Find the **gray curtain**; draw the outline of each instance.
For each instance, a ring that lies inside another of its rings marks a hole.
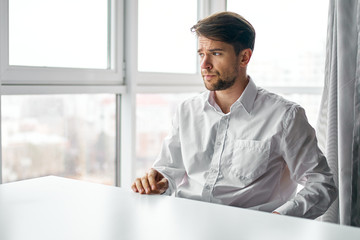
[[[321,220],[326,221],[349,225],[360,226],[360,172],[359,159],[360,85],[360,34],[359,30],[360,26],[360,0],[330,0],[329,9],[326,54],[325,81],[317,128],[317,132],[320,146],[327,157],[330,166],[335,176],[335,180],[339,189],[339,197],[321,218]]]

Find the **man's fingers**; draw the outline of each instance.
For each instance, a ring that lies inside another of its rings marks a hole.
[[[158,182],[157,183],[158,191],[159,189],[160,193],[162,193],[166,191],[168,187],[168,180],[165,178],[162,179]]]
[[[138,192],[138,190],[136,186],[136,183],[134,182],[131,187],[134,192]]]
[[[166,191],[168,187],[168,181],[161,173],[154,169],[150,169],[148,173],[149,181],[151,187],[154,194],[155,193],[160,194]]]
[[[152,191],[157,191],[158,189],[156,181],[156,177],[157,177],[159,173],[154,169],[150,169],[148,173],[148,180]]]
[[[141,180],[140,178],[137,178],[134,183],[133,185],[134,185],[137,190],[137,192],[142,193],[144,193],[144,189],[142,185]]]
[[[150,194],[160,194],[166,191],[168,187],[168,182],[166,178],[156,170],[154,169],[150,169],[147,174],[141,178],[137,178],[134,182],[132,186],[131,186],[134,192],[138,192],[141,194],[145,194],[143,193]]]
[[[141,182],[146,194],[149,194],[151,191],[148,179],[148,174],[147,174],[141,178]]]

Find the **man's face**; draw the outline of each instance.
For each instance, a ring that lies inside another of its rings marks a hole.
[[[205,85],[207,89],[212,91],[223,90],[230,88],[235,82],[239,75],[238,62],[238,58],[235,54],[235,52],[232,45],[219,41],[215,41],[199,35],[198,42],[199,40],[199,47],[198,52],[200,59],[201,72]]]

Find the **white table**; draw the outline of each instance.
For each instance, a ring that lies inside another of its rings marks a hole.
[[[312,239],[323,240],[360,240],[360,228],[350,227],[285,216],[226,206],[164,196],[146,195],[135,194],[128,189],[113,187],[50,176],[41,178],[0,185],[0,240],[7,240],[106,240],[171,239],[187,240],[196,239],[217,240],[240,239],[261,240],[267,239],[288,240],[307,240]]]

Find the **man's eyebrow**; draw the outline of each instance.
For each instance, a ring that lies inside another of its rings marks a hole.
[[[212,52],[225,51],[221,48],[213,48],[215,49],[210,49],[207,51]],[[199,49],[198,52],[202,52],[203,50],[204,49]]]
[[[214,52],[221,51],[225,51],[223,49],[219,48],[215,48],[213,49],[209,49],[209,52]]]

